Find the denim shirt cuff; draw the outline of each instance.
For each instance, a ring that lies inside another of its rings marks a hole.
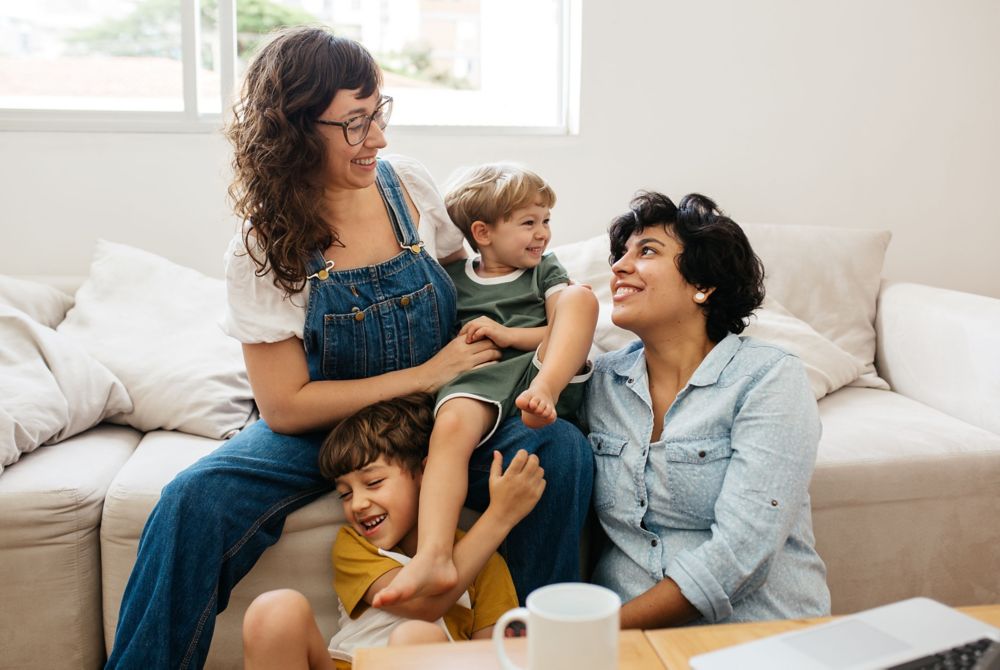
[[[707,622],[716,623],[730,617],[733,612],[732,604],[727,594],[713,574],[702,564],[685,551],[680,553],[670,564],[665,572],[666,576],[672,579],[679,587],[685,598],[700,612]]]

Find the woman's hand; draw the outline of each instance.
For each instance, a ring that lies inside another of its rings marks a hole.
[[[530,455],[523,449],[517,452],[505,471],[502,470],[502,456],[497,450],[493,454],[489,482],[490,501],[487,512],[494,516],[505,527],[512,528],[532,510],[541,497],[545,487],[544,472],[536,455]]]
[[[424,382],[424,390],[433,393],[462,373],[484,364],[498,360],[501,356],[500,348],[490,339],[484,339],[474,342],[467,342],[465,336],[460,334],[453,339],[428,361],[419,366],[421,378]]]
[[[459,335],[465,335],[467,343],[471,343],[485,339],[489,339],[500,348],[505,348],[513,346],[512,334],[510,329],[485,316],[481,316],[466,323],[460,331]]]

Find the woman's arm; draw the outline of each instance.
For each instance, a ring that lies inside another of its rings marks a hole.
[[[243,352],[250,382],[261,416],[273,431],[286,434],[296,434],[328,428],[340,420],[367,406],[386,399],[420,391],[434,392],[458,374],[486,362],[499,359],[500,353],[490,340],[467,343],[464,337],[456,337],[427,362],[417,366],[363,379],[349,380],[310,381],[302,340],[293,337],[276,343],[243,344]]]
[[[650,629],[682,625],[699,617],[701,613],[684,596],[676,583],[671,578],[664,578],[661,582],[623,605],[620,614],[620,628],[625,629]]]

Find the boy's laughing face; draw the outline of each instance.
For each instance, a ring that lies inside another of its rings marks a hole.
[[[336,481],[336,489],[342,503],[347,520],[357,532],[378,548],[389,550],[399,547],[406,554],[412,556],[416,551],[417,537],[416,526],[421,477],[381,457],[363,468],[338,477]]]

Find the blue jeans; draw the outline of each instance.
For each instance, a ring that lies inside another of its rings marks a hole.
[[[226,608],[232,587],[250,570],[265,549],[279,539],[286,516],[333,488],[318,473],[317,453],[325,433],[297,436],[276,435],[261,420],[178,475],[162,492],[160,500],[147,522],[140,539],[137,560],[123,596],[114,645],[107,668],[202,668],[208,652],[217,614]],[[548,483],[541,501],[507,538],[505,552],[521,601],[535,587],[552,582],[579,580],[579,542],[590,499],[593,476],[593,453],[587,441],[577,429],[563,420],[540,430],[529,430],[516,417],[507,420],[491,441],[478,450],[470,464],[469,507],[483,510],[488,502],[488,471],[491,451],[501,450],[506,464],[521,447],[539,456]]]

